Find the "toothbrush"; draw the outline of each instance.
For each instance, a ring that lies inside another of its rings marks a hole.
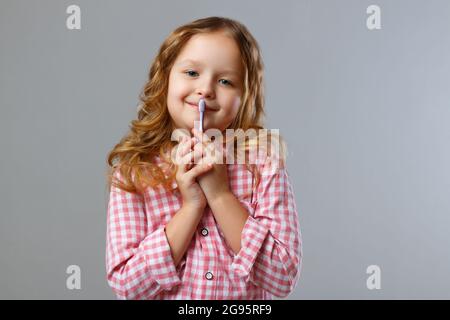
[[[199,102],[198,106],[199,110],[199,115],[200,119],[199,126],[199,131],[202,132],[203,132],[203,122],[205,107],[205,103],[204,99],[200,99]]]

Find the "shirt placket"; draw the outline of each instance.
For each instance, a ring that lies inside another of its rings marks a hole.
[[[201,223],[198,227],[199,238],[202,244],[201,246],[203,251],[202,253],[204,261],[204,269],[200,271],[207,287],[211,290],[211,298],[216,299],[217,292],[216,291],[218,278],[217,269],[217,257],[215,257],[215,246],[216,244],[214,240],[215,234],[215,224],[211,209],[207,207],[203,217]]]

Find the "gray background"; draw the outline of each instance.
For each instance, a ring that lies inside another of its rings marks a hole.
[[[244,23],[259,41],[266,68],[267,127],[280,129],[289,146],[288,166],[298,205],[304,248],[303,267],[299,283],[288,299],[381,299],[450,298],[450,227],[450,125],[450,1],[196,1],[1,1],[0,5],[0,144],[1,150],[0,211],[0,299],[41,299],[115,299],[107,284],[104,265],[107,194],[105,181],[106,155],[126,132],[130,121],[135,117],[139,94],[146,80],[150,63],[164,38],[176,27],[197,18],[215,15],[231,17]],[[66,7],[72,4],[81,5],[82,30],[66,29]],[[366,9],[371,3],[381,6],[381,30],[369,31],[366,26]],[[81,267],[81,290],[67,290],[66,285],[66,267],[73,264]],[[381,290],[367,290],[366,267],[373,264],[381,267]]]

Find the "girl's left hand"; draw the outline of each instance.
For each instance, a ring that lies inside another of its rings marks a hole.
[[[209,202],[225,194],[230,193],[227,165],[222,156],[222,161],[217,161],[217,155],[222,155],[221,151],[217,148],[215,143],[211,141],[207,135],[193,128],[192,131],[194,135],[198,140],[192,149],[200,148],[204,148],[203,157],[201,162],[213,163],[213,167],[207,172],[197,177],[197,180],[205,195],[208,201]]]

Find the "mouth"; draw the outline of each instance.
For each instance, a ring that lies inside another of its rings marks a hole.
[[[196,109],[198,113],[198,106],[199,105],[195,104],[192,103],[186,102],[188,105]],[[209,105],[205,105],[205,111],[217,111],[217,109],[213,109],[208,106]]]

